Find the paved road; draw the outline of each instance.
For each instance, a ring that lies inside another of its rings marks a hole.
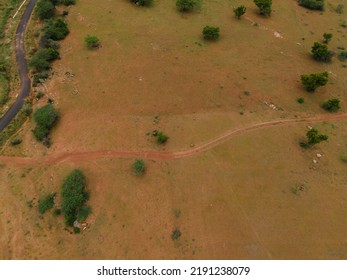
[[[30,18],[35,5],[38,0],[30,0],[30,1],[26,8],[17,28],[15,38],[15,47],[17,66],[21,84],[20,92],[15,102],[0,120],[0,132],[7,127],[7,126],[15,117],[22,107],[24,103],[24,99],[29,96],[31,87],[31,83],[28,77],[28,69],[26,60],[25,55],[25,48],[24,44],[25,32],[27,24]]]

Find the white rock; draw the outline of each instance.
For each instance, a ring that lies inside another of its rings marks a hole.
[[[321,158],[323,156],[320,154],[318,152],[316,156],[319,158]]]

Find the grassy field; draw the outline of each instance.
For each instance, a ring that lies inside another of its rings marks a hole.
[[[337,14],[334,8],[341,3],[347,8],[347,1],[328,1],[324,12],[311,12],[297,5],[296,1],[274,1],[272,16],[267,18],[259,16],[252,1],[203,1],[200,12],[180,14],[175,7],[175,1],[155,1],[152,8],[140,8],[124,0],[115,2],[100,0],[96,6],[93,1],[87,0],[68,8],[69,35],[61,44],[61,60],[54,62],[52,78],[40,89],[46,95],[35,103],[35,108],[43,105],[51,97],[62,116],[52,134],[52,147],[48,149],[34,140],[31,131],[35,123],[27,122],[15,137],[24,140],[19,146],[5,146],[0,157],[0,258],[53,259],[347,259],[346,214],[346,164],[340,158],[347,153],[346,118],[323,121],[332,116],[319,106],[327,99],[340,98],[342,113],[346,113],[347,95],[346,63],[340,61],[334,56],[331,63],[318,63],[309,54],[314,41],[322,41],[323,33],[333,33],[329,48],[338,54],[341,48],[347,48],[346,29],[343,22],[347,13]],[[88,228],[78,236],[65,231],[62,217],[53,217],[52,212],[41,216],[37,210],[37,199],[51,192],[59,192],[62,180],[71,169],[80,167],[86,175],[92,213],[88,220]],[[155,151],[159,154],[185,152],[209,143],[227,132],[239,129],[243,131],[196,155],[179,158],[150,157]],[[329,71],[329,83],[314,93],[307,93],[299,82],[301,74]],[[309,149],[302,149],[298,142],[305,137],[309,125],[328,135],[329,140]],[[137,155],[121,156],[121,152],[147,152],[142,154],[148,169],[142,178],[132,175],[131,166]],[[290,122],[251,130],[246,129],[256,124],[277,120],[298,119],[320,115],[321,121]],[[205,42],[200,34],[205,25],[220,26],[221,36],[217,42]],[[155,129],[162,130],[170,137],[167,143],[160,147],[149,134]],[[90,51],[84,44],[84,36],[97,35],[102,43],[100,48]],[[248,8],[241,20],[234,18],[232,8],[242,4]],[[177,241],[170,238],[171,232],[177,228],[183,233]],[[33,161],[8,157],[3,156],[34,157]],[[301,105],[295,100],[304,96],[305,102]]]

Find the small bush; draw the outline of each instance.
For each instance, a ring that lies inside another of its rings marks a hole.
[[[134,162],[132,168],[133,166],[133,171],[135,175],[140,175],[144,174],[146,168],[145,165],[144,161],[141,159],[139,159]]]
[[[44,214],[44,213],[52,208],[53,208],[54,204],[54,199],[56,194],[54,193],[52,193],[39,200],[38,209],[40,214]]]
[[[340,108],[340,100],[335,98],[333,99],[331,99],[325,102],[321,105],[322,108],[329,112],[337,112]]]
[[[168,136],[163,133],[164,132],[159,131],[158,133],[157,131],[157,135],[156,138],[157,136],[157,141],[159,144],[163,144],[166,143],[169,138]]]
[[[271,14],[272,10],[271,5],[272,7],[272,0],[252,0],[259,9],[259,13],[263,15],[269,16]]]
[[[243,14],[245,14],[246,10],[246,7],[242,5],[243,6],[240,6],[236,8],[233,9],[233,11],[234,13],[238,20],[239,19],[240,19]]]
[[[203,38],[206,40],[216,40],[218,39],[220,35],[219,34],[219,27],[207,26],[206,25],[203,29],[202,34],[203,32]]]
[[[176,3],[176,7],[177,7],[179,11],[184,12],[188,12],[193,10],[199,7],[201,3],[201,1],[199,0],[177,0]]]
[[[17,138],[11,141],[11,145],[14,146],[18,145],[22,143],[22,140]]]
[[[328,48],[326,44],[318,43],[320,42],[315,42],[311,50],[312,55],[315,60],[325,62],[330,62],[333,54]]]
[[[323,11],[324,9],[324,0],[299,0],[299,5],[308,9],[313,10],[318,10]]]
[[[137,5],[142,6],[151,6],[153,4],[153,0],[132,0],[130,1]]]
[[[328,140],[328,136],[323,134],[319,134],[317,129],[312,128],[312,129],[307,132],[306,137],[307,135],[308,144],[312,145],[317,144],[323,141],[327,141]]]
[[[305,100],[303,99],[305,98],[301,97],[299,99],[298,97],[296,101],[301,104],[303,104]]]
[[[100,43],[100,41],[98,37],[90,35],[87,35],[84,40],[87,46],[87,47],[91,49],[99,47]]]
[[[29,102],[25,102],[21,110],[22,113],[26,116],[30,116],[30,115],[32,112],[32,104]]]
[[[347,154],[345,154],[341,156],[341,161],[345,163],[347,163]]]
[[[181,233],[179,229],[174,229],[176,230],[173,230],[171,234],[171,238],[174,240],[177,240],[181,235]]]
[[[328,44],[331,40],[333,36],[331,33],[324,33],[323,36],[324,39],[324,43]]]
[[[324,72],[320,73],[316,73],[305,75],[301,75],[301,81],[307,92],[314,92],[318,87],[326,85],[326,84],[328,81],[328,72]]]
[[[81,231],[81,229],[79,227],[75,227],[74,226],[73,231],[75,234],[79,234]]]
[[[343,62],[347,60],[347,51],[343,51],[345,50],[341,51],[339,55],[338,54],[338,59]]]

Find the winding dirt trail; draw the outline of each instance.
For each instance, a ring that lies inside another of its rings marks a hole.
[[[228,130],[223,134],[205,143],[190,149],[176,152],[156,151],[125,151],[107,150],[85,151],[66,152],[51,154],[46,156],[29,158],[30,157],[22,157],[0,156],[0,162],[7,164],[26,165],[38,165],[42,164],[47,165],[57,164],[65,162],[78,163],[106,158],[140,158],[156,160],[172,160],[195,156],[211,149],[231,139],[232,137],[256,130],[298,123],[313,123],[327,121],[347,121],[347,113],[342,113],[338,114],[330,114],[318,115],[313,117],[275,120],[260,123],[241,128]]]

